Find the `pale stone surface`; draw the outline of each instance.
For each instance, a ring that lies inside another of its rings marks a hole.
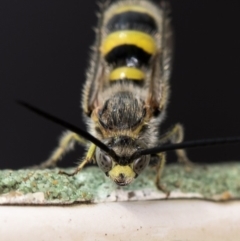
[[[12,241],[20,240],[29,241],[46,241],[50,240],[73,241],[104,241],[108,240],[115,241],[201,241],[238,241],[240,236],[240,201],[222,202],[212,202],[201,200],[162,200],[160,201],[114,202],[94,204],[85,204],[70,206],[46,206],[42,207],[36,206],[0,206],[0,232],[1,240]]]

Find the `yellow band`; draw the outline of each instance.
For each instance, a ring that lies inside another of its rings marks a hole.
[[[134,45],[142,49],[149,54],[153,55],[152,54],[156,53],[157,47],[155,41],[150,35],[140,31],[129,30],[125,30],[123,31],[117,31],[112,33],[108,35],[102,44],[101,49],[101,51],[104,56],[108,54],[111,50],[118,46],[127,44],[128,45]]]
[[[121,79],[130,79],[137,80],[141,81],[145,79],[145,75],[144,72],[139,69],[131,67],[119,67],[121,68],[117,68],[111,72],[110,77],[110,81],[113,81]]]

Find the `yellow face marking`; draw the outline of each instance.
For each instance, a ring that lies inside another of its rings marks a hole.
[[[118,10],[114,11],[114,14],[119,14],[125,12],[132,11],[136,12],[145,13],[151,15],[151,13],[148,13],[150,12],[146,10],[146,8],[139,6],[134,5],[131,5],[127,6],[122,6],[116,9]]]
[[[123,166],[117,165],[113,167],[111,171],[108,172],[109,176],[112,180],[116,182],[116,180],[121,181],[127,182],[125,183],[128,184],[131,182],[132,182],[136,175],[132,168],[129,166]],[[124,179],[123,180],[119,177],[122,176],[119,174],[123,174],[124,175]]]
[[[142,49],[146,52],[151,55],[155,54],[157,50],[156,42],[155,41],[150,35],[140,31],[130,30],[125,30],[121,31],[117,31],[112,33],[107,36],[105,40],[104,40],[100,49],[102,53],[104,56],[106,55],[112,50],[116,47],[120,46],[121,45],[133,45],[138,47]]]
[[[144,72],[139,69],[131,67],[119,67],[121,68],[117,68],[111,72],[110,77],[110,81],[113,81],[121,79],[131,79],[141,81],[145,79],[145,75]]]

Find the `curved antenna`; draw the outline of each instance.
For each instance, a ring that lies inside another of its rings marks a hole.
[[[93,143],[104,151],[112,156],[115,154],[113,150],[96,138],[89,133],[71,124],[52,115],[23,101],[19,100],[15,101],[22,106],[35,113],[47,119],[64,127],[80,135],[80,136]]]
[[[183,142],[175,144],[171,144],[159,146],[147,149],[141,150],[139,152],[140,155],[145,155],[154,154],[167,151],[179,149],[195,148],[199,147],[210,146],[227,144],[240,143],[240,137],[238,136],[234,137],[218,138],[208,139],[196,140]]]

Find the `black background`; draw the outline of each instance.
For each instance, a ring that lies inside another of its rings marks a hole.
[[[98,9],[95,1],[31,0],[1,0],[0,7],[0,134],[0,168],[18,168],[39,163],[46,158],[57,144],[57,140],[63,129],[17,105],[13,100],[22,99],[83,128],[81,112],[79,108],[81,87],[85,79],[85,70],[87,66],[89,53],[89,46],[93,43],[94,35],[92,28],[96,23],[95,13]],[[211,137],[219,137],[240,135],[239,93],[240,81],[239,67],[240,63],[239,36],[239,0],[219,1],[187,0],[183,1],[171,0],[176,42],[174,68],[171,81],[172,93],[168,111],[168,116],[163,126],[164,130],[177,122],[183,123],[186,130],[185,139],[190,140]],[[196,162],[215,162],[233,160],[239,160],[240,144],[189,150],[189,157]],[[60,165],[73,165],[82,155],[82,149],[77,148],[75,152],[67,156]],[[170,155],[170,161],[175,159],[174,155]]]

